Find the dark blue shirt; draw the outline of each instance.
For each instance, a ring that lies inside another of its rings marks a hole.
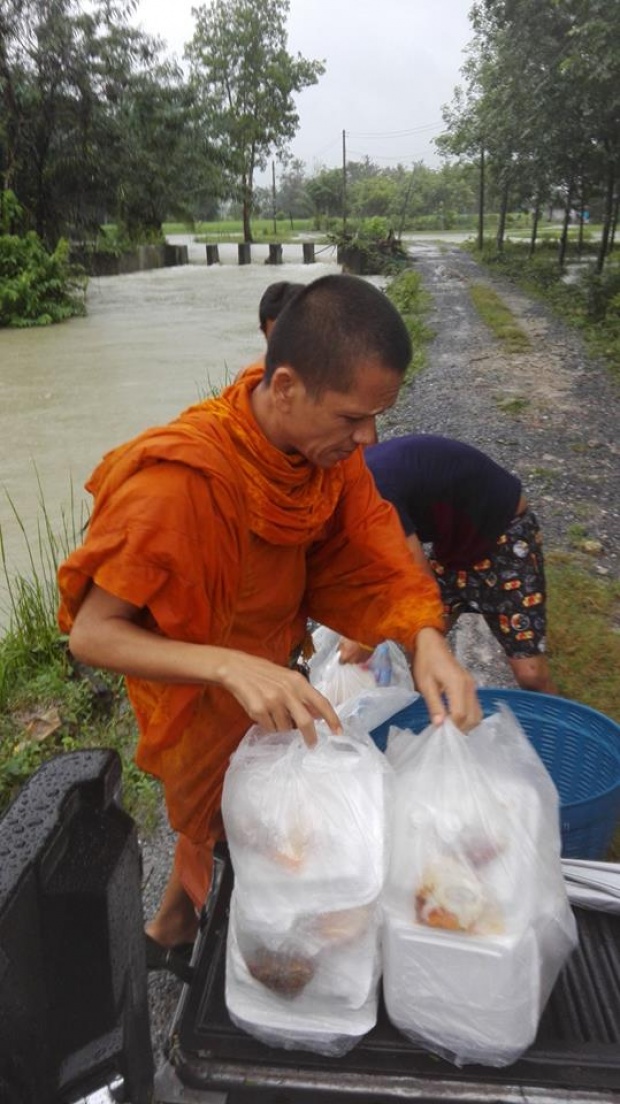
[[[465,568],[485,558],[515,515],[521,493],[521,481],[473,446],[441,436],[412,434],[387,440],[365,449],[365,458],[381,495],[395,506],[406,534],[415,533],[422,543],[432,543],[435,558],[447,567]]]

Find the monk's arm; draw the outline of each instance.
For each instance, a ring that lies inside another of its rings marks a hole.
[[[354,638],[370,645],[387,638],[397,641],[412,655],[412,672],[416,687],[424,697],[432,721],[439,724],[449,714],[456,725],[466,731],[481,720],[481,711],[473,678],[456,660],[445,641],[443,605],[437,583],[428,564],[417,562],[421,548],[412,555],[394,508],[380,498],[369,472],[355,454],[346,465],[347,480],[332,529],[310,557],[308,604],[310,616],[340,632],[348,630]]]
[[[362,663],[367,660],[373,649],[347,637],[342,637],[339,647],[340,653],[340,659],[342,663]],[[416,534],[411,534],[405,539],[416,563],[425,570],[427,574],[434,578],[433,573],[420,541]]]
[[[269,731],[284,731],[298,727],[307,743],[312,744],[316,739],[314,720],[324,719],[334,733],[341,730],[340,722],[329,702],[300,674],[261,658],[229,648],[172,640],[151,631],[137,623],[140,609],[93,584],[76,615],[69,641],[71,652],[81,662],[138,678],[171,683],[212,683],[222,686],[236,698],[251,719]]]
[[[406,542],[411,552],[415,562],[434,578],[433,572],[417,534],[413,533],[406,537]]]

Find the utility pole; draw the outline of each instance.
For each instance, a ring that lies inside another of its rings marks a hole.
[[[272,161],[272,203],[273,227],[274,235],[277,235],[276,204],[276,188],[275,165],[275,161]]]
[[[347,190],[346,167],[346,133],[343,128],[342,135],[342,147],[343,169],[342,202],[342,222],[343,236],[346,236],[347,218]]]

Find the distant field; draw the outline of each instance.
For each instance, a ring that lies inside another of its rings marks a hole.
[[[171,223],[164,223],[163,230],[166,235],[189,233],[196,235],[201,241],[243,241],[243,228],[241,220],[223,220],[214,222],[199,221],[193,224]],[[261,240],[273,242],[286,242],[300,233],[315,233],[318,240],[324,235],[314,227],[314,219],[277,220],[275,233],[272,219],[252,219],[252,232],[255,240]]]

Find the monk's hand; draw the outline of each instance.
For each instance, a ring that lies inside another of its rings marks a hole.
[[[342,725],[334,709],[327,699],[315,689],[301,673],[278,665],[262,658],[231,650],[225,650],[227,654],[221,663],[218,680],[240,703],[251,719],[267,731],[287,731],[297,728],[308,746],[314,746],[317,741],[315,720],[324,720],[334,734],[342,734]]]
[[[374,649],[371,648],[352,640],[342,637],[338,646],[340,662],[344,664],[353,663],[360,664],[366,662],[370,657]]]
[[[460,665],[451,652],[442,634],[435,629],[429,627],[421,629],[416,639],[412,667],[412,672],[415,684],[425,700],[432,724],[441,724],[448,716],[460,730],[467,731],[477,725],[482,719],[482,710],[477,696],[475,683],[470,673]],[[444,695],[448,705],[446,709]]]

